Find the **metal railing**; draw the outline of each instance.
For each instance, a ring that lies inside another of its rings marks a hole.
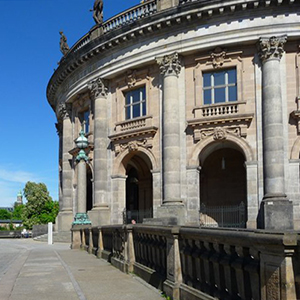
[[[239,205],[227,206],[208,206],[202,203],[200,207],[200,225],[204,227],[227,227],[244,228],[246,223],[246,207],[243,201]]]

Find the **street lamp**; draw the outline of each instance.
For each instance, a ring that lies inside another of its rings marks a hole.
[[[75,143],[78,149],[80,150],[76,158],[77,164],[77,212],[74,219],[72,225],[91,225],[91,221],[90,221],[86,212],[87,188],[86,168],[86,164],[89,159],[85,151],[89,144],[87,139],[83,131],[81,129],[79,136],[76,140]]]

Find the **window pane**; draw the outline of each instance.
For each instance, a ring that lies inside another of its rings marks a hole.
[[[126,104],[130,104],[130,98],[131,92],[127,92],[125,96],[126,98]]]
[[[231,84],[235,83],[237,82],[236,75],[236,69],[231,69],[233,70],[228,70],[228,83]]]
[[[146,99],[145,92],[145,86],[141,88],[140,88],[142,96],[142,99],[140,100],[145,100]]]
[[[89,111],[85,111],[87,112],[84,112],[84,129],[85,133],[88,133],[89,131]]]
[[[204,90],[204,105],[209,104],[211,104],[211,89],[207,89],[209,90]]]
[[[220,72],[214,73],[214,86],[223,85],[225,84],[225,71]]]
[[[133,105],[133,116],[131,117],[135,118],[140,116],[140,106],[138,103],[137,105]]]
[[[131,118],[130,114],[130,110],[131,106],[129,106],[125,108],[125,112],[126,116],[125,117],[126,119],[130,119]]]
[[[233,87],[229,87],[229,99],[227,100],[232,101],[237,101],[237,87],[235,86],[231,86]]]
[[[143,116],[147,115],[146,114],[146,102],[145,100],[142,104],[143,108],[142,106],[143,113]]]
[[[140,100],[140,89],[136,89],[138,90],[134,90],[131,92],[133,99],[133,103],[141,101]]]
[[[220,103],[225,102],[226,98],[225,97],[225,88],[219,88],[215,89],[215,103]]]
[[[203,87],[207,87],[211,86],[211,73],[204,73],[203,76]]]

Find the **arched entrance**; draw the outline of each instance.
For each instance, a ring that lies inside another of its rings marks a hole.
[[[125,168],[127,177],[126,180],[126,203],[124,213],[124,223],[131,223],[133,220],[138,223],[142,222],[144,218],[153,218],[153,197],[152,182],[151,163],[148,157],[143,153],[139,152],[135,152],[133,156],[130,153],[123,163]]]
[[[231,148],[224,144],[221,148],[219,147],[214,151],[207,155],[201,162],[200,191],[200,200],[201,204],[200,209],[200,219],[201,225],[216,227],[245,227],[247,214],[246,212],[247,204],[247,177],[245,165],[245,158],[243,154],[236,149]]]

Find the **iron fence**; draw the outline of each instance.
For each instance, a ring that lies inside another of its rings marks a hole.
[[[243,201],[239,205],[227,206],[208,206],[204,204],[201,204],[200,209],[200,225],[204,227],[229,227],[244,228],[246,224],[246,207]]]

